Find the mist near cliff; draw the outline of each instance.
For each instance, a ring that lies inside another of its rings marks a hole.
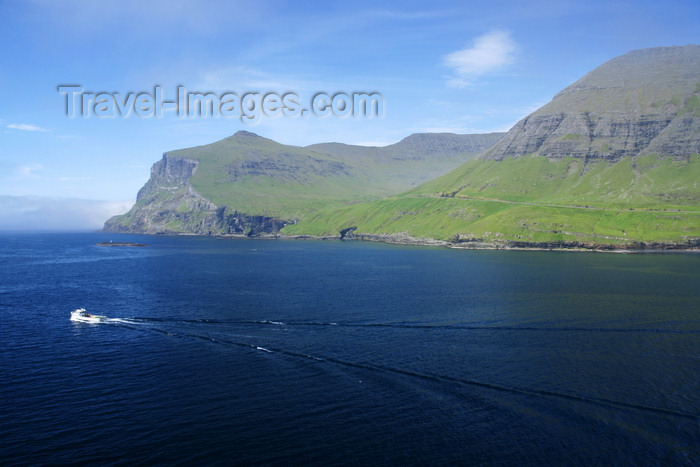
[[[0,230],[49,231],[69,231],[94,230],[101,229],[106,219],[112,216],[127,211],[132,205],[134,201],[112,201],[66,198],[57,198],[30,196],[0,196]]]

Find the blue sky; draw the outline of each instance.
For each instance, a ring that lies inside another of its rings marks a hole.
[[[508,130],[514,123],[551,99],[558,91],[605,61],[638,48],[700,43],[700,3],[696,1],[587,1],[381,2],[376,1],[328,2],[113,1],[9,1],[0,1],[0,183],[0,228],[98,228],[109,215],[126,211],[149,176],[149,168],[165,151],[210,143],[244,129],[287,144],[304,145],[330,141],[371,145],[390,144],[416,132],[477,133]],[[304,104],[317,92],[380,92],[385,100],[382,118],[300,117],[261,118],[252,126],[236,118],[179,117],[172,111],[160,117],[141,118],[132,113],[126,118],[66,117],[65,98],[57,89],[58,85],[79,85],[86,91],[128,94],[152,91],[158,84],[168,100],[175,97],[178,85],[201,92],[297,93]]]

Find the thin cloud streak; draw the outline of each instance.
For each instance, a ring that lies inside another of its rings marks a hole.
[[[35,125],[29,124],[8,124],[6,127],[10,129],[13,129],[25,131],[42,132],[47,132],[51,130],[49,130]]]

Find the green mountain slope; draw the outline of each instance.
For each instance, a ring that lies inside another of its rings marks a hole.
[[[400,241],[404,237],[419,237],[482,246],[486,243],[498,246],[574,246],[599,248],[607,246],[638,246],[642,243],[689,245],[700,237],[700,186],[700,156],[695,155],[682,162],[648,155],[634,170],[632,158],[625,158],[613,164],[599,162],[583,176],[569,172],[581,165],[581,161],[568,159],[552,162],[541,156],[536,156],[504,161],[471,161],[460,168],[459,173],[451,173],[401,196],[320,212],[284,229],[288,234],[337,235],[344,230],[355,227],[353,234],[370,238],[387,234]]]
[[[556,246],[609,247],[655,245],[693,246],[700,243],[700,62],[700,45],[635,51],[604,64],[558,94],[551,102],[519,122],[497,143],[478,157],[449,173],[396,197],[348,206],[340,210],[323,210],[282,231],[291,234],[338,235],[340,231],[368,238],[398,239],[415,237],[435,239],[476,246]]]
[[[210,145],[169,152],[169,157],[197,159],[200,163],[189,182],[200,194],[218,205],[232,206],[240,211],[289,219],[299,217],[336,201],[371,199],[397,193],[450,170],[500,139],[503,134],[475,135],[480,144],[471,141],[472,135],[414,135],[394,145],[383,147],[363,147],[330,143],[315,145],[306,148],[284,145],[248,132],[239,132],[232,137]],[[445,143],[435,151],[423,150],[432,143]],[[422,142],[424,148],[416,148]]]
[[[230,137],[212,144],[168,152],[152,167],[150,179],[138,194],[136,204],[127,214],[109,219],[104,229],[113,231],[150,233],[247,234],[276,233],[281,227],[327,206],[372,199],[399,193],[451,170],[500,139],[503,133],[482,135],[423,134],[413,135],[394,145],[377,148],[326,143],[305,148],[281,144],[248,132],[241,131]]]

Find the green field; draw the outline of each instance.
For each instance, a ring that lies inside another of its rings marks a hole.
[[[283,230],[285,234],[336,235],[345,228],[357,227],[356,234],[393,234],[460,242],[476,239],[494,243],[525,242],[530,243],[553,242],[583,243],[595,245],[628,245],[636,243],[682,243],[700,237],[700,188],[700,154],[679,161],[653,156],[623,159],[612,164],[602,160],[585,164],[581,159],[564,159],[551,161],[544,157],[526,157],[501,161],[470,161],[451,173],[423,185],[400,196],[322,210]]]

